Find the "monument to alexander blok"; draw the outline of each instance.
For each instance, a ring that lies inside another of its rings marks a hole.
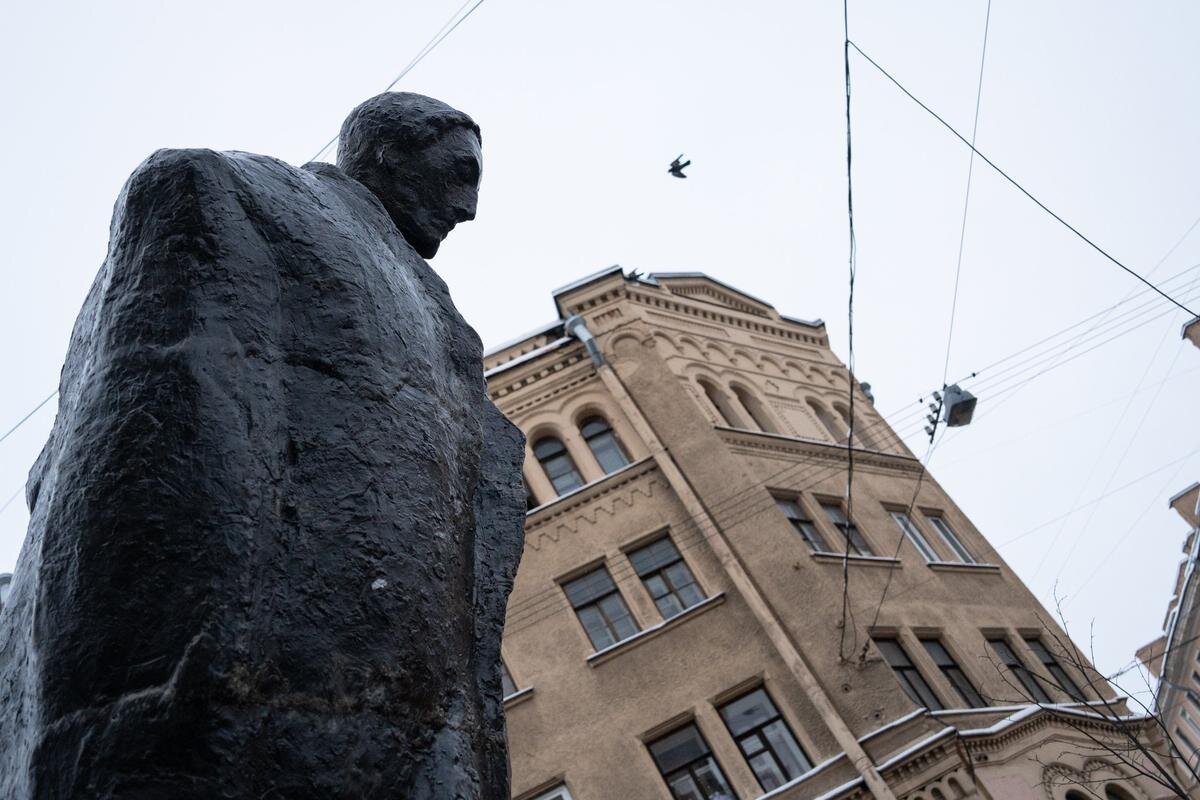
[[[388,92],[359,105],[342,126],[337,166],[314,163],[298,169],[266,156],[198,150],[157,151],[133,173],[116,203],[106,258],[79,315],[62,372],[58,417],[27,484],[31,522],[0,631],[0,796],[12,800],[100,799],[508,798],[508,780],[498,664],[505,603],[521,550],[524,500],[520,476],[524,440],[486,396],[478,337],[456,312],[444,284],[425,262],[456,223],[474,218],[481,166],[480,132],[469,117],[427,96]]]

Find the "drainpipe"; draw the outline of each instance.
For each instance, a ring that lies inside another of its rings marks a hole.
[[[604,367],[605,361],[597,340],[586,326],[585,320],[580,315],[571,315],[564,323],[564,331],[567,335],[577,338],[584,346],[596,367]]]

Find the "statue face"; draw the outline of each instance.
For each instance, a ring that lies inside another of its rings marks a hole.
[[[472,130],[459,125],[446,131],[419,150],[402,150],[397,146],[386,144],[380,149],[379,172],[367,183],[380,199],[405,238],[423,258],[431,258],[436,254],[441,242],[458,223],[475,219],[482,166],[481,142]]]

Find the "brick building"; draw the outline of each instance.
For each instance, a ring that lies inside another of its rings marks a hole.
[[[1148,727],[1062,655],[1063,632],[1047,624],[1043,608],[932,476],[926,473],[856,384],[853,506],[846,505],[848,370],[831,352],[823,323],[785,317],[765,302],[698,273],[627,276],[614,266],[553,292],[559,319],[485,355],[488,388],[498,405],[528,435],[526,548],[509,606],[502,650],[514,796],[520,800],[794,798],[1153,798],[1167,795],[1095,743],[1126,741]]]

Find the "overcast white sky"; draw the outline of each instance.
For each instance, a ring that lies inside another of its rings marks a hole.
[[[487,1],[398,87],[436,96],[474,115],[484,131],[485,172],[478,220],[456,230],[433,262],[488,345],[552,319],[551,289],[613,262],[644,271],[700,270],[772,302],[786,315],[826,319],[836,352],[846,357],[845,169],[840,2]],[[104,255],[111,207],[127,174],[155,148],[200,146],[255,151],[303,164],[334,133],[350,107],[382,89],[458,6],[458,2],[208,2],[12,4],[0,33],[5,169],[0,204],[4,284],[0,300],[0,429],[6,429],[54,389],[74,316]],[[947,436],[933,459],[932,472],[995,544],[1039,528],[1000,551],[1044,600],[1066,594],[1072,631],[1084,641],[1094,619],[1098,667],[1116,670],[1159,631],[1187,526],[1167,508],[1167,498],[1197,478],[1195,407],[1200,352],[1178,342],[1182,311],[1151,320],[1139,329],[1032,381],[1009,398],[994,393],[1031,372],[981,376],[977,423]],[[1138,270],[1150,271],[1200,215],[1197,3],[994,2],[977,145],[1068,219]],[[941,382],[968,151],[861,60],[854,61],[855,189],[859,260],[855,346],[859,377],[871,382],[884,412],[906,407]],[[960,377],[1101,310],[1138,287],[980,164],[976,165],[950,374]],[[851,0],[851,37],[962,131],[970,129],[986,1],[894,2]],[[19,488],[51,425],[53,402],[0,446],[0,503]],[[20,499],[0,514],[0,569],[12,569],[28,522]],[[1182,242],[1154,275],[1162,279],[1200,263],[1200,228]],[[1099,323],[1075,354],[1103,341],[1130,303]],[[670,179],[665,166],[681,150],[694,160],[687,182]],[[1148,472],[1150,476],[1060,521],[1045,523]],[[1185,295],[1199,268],[1171,282]]]

